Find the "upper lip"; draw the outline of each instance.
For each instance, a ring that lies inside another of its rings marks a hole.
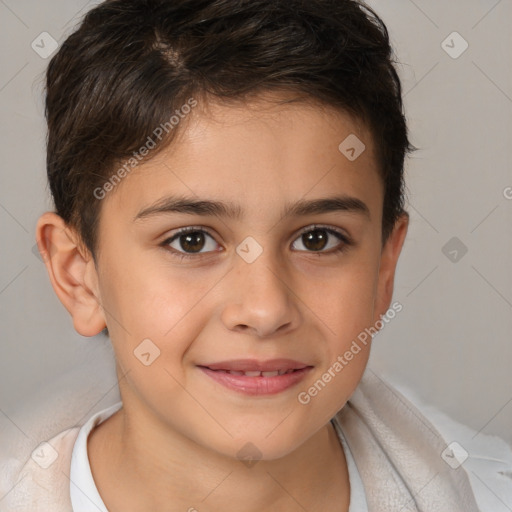
[[[302,362],[290,359],[281,358],[263,361],[259,361],[254,359],[243,359],[224,361],[214,363],[210,363],[206,365],[199,365],[214,370],[243,371],[258,371],[262,372],[282,370],[301,369],[310,366]]]

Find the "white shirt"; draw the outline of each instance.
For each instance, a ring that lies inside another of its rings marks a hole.
[[[108,512],[106,507],[98,491],[92,475],[87,452],[87,439],[93,428],[103,422],[121,408],[123,402],[119,402],[109,407],[100,411],[89,418],[85,424],[81,427],[73,447],[70,472],[70,493],[73,512]],[[351,453],[341,430],[335,427],[346,457],[348,469],[350,488],[350,499],[349,512],[368,512],[363,484]]]
[[[89,462],[87,450],[87,438],[95,426],[103,422],[121,408],[122,404],[121,401],[105,409],[104,409],[93,415],[80,429],[73,448],[71,459],[70,476],[70,494],[73,512],[91,512],[92,510],[100,512],[109,512],[100,496],[93,478]]]

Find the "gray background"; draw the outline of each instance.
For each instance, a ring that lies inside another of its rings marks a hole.
[[[388,25],[399,62],[412,141],[419,149],[407,163],[408,205],[412,222],[398,266],[394,299],[403,304],[403,310],[375,339],[370,365],[375,371],[415,390],[419,396],[477,431],[498,435],[512,444],[512,269],[512,198],[511,150],[512,120],[512,31],[512,2],[492,0],[377,0],[370,2]],[[0,82],[1,133],[0,214],[1,257],[0,274],[0,317],[2,329],[0,367],[0,417],[22,428],[28,411],[49,406],[63,408],[77,420],[118,400],[111,347],[105,337],[83,338],[74,331],[70,317],[52,290],[44,265],[34,253],[36,218],[51,207],[46,185],[44,144],[45,136],[42,95],[43,73],[48,60],[35,53],[30,44],[45,30],[60,44],[84,12],[97,3],[72,0],[30,1],[0,0],[1,77]],[[466,51],[454,59],[463,47],[463,40],[449,35],[456,30],[469,45]]]

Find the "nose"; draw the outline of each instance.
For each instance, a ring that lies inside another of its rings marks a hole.
[[[277,333],[282,334],[297,328],[301,320],[301,316],[297,301],[299,300],[293,290],[293,285],[290,281],[289,273],[284,270],[282,265],[277,264],[277,258],[269,251],[265,251],[251,264],[236,256],[235,267],[228,275],[224,284],[228,298],[222,312],[222,320],[227,329],[247,332],[262,338],[271,336]]]

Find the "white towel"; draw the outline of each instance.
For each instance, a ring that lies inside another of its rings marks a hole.
[[[334,418],[336,424],[342,428],[361,476],[366,493],[369,512],[479,512],[469,479],[463,464],[458,463],[443,437],[427,418],[408,400],[368,368],[359,385],[346,405]]]

